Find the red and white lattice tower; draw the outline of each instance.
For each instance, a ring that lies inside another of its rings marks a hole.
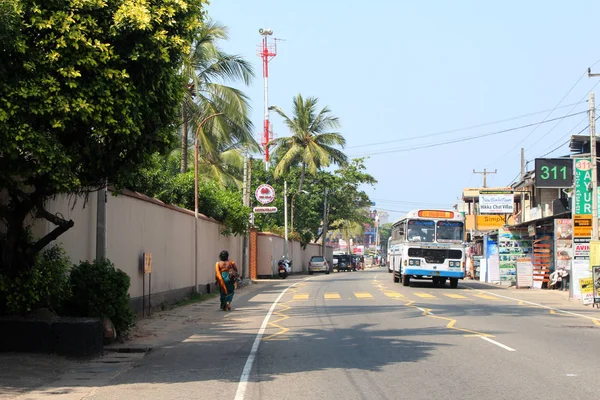
[[[263,63],[264,93],[264,124],[261,145],[263,146],[265,155],[265,167],[267,171],[269,167],[269,143],[272,139],[272,127],[270,126],[269,117],[268,90],[268,62],[276,56],[276,40],[269,44],[268,37],[274,33],[271,29],[264,29],[260,28],[259,32],[263,37],[261,45],[259,47],[259,55],[262,59]]]

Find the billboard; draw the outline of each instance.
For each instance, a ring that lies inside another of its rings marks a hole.
[[[512,214],[514,211],[514,195],[512,191],[502,190],[481,190],[479,194],[479,208],[480,214]]]

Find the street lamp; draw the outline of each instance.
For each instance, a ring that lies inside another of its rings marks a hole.
[[[218,116],[224,113],[216,113],[211,115],[210,115],[200,122],[196,131],[195,136],[195,141],[194,145],[195,149],[194,176],[195,187],[194,194],[195,199],[194,222],[194,254],[195,276],[195,280],[194,291],[197,292],[198,288],[198,274],[197,251],[198,241],[197,234],[198,208],[198,169],[199,149],[199,145],[198,136],[205,123],[211,119]]]

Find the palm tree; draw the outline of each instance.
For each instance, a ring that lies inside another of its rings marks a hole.
[[[364,225],[358,222],[344,219],[340,219],[332,223],[332,227],[336,230],[332,232],[332,235],[339,234],[343,237],[347,244],[347,254],[350,254],[350,237],[361,237],[364,235],[365,229]]]
[[[182,105],[181,159],[180,172],[187,172],[188,152],[190,144],[190,131],[198,136],[203,153],[213,160],[219,159],[219,145],[231,146],[237,143],[247,145],[254,149],[259,149],[252,135],[253,125],[249,117],[250,109],[248,97],[239,90],[224,84],[222,82],[242,80],[247,86],[254,75],[251,65],[240,56],[227,54],[217,47],[217,41],[228,39],[227,28],[215,22],[207,20],[199,31],[188,55],[184,60],[181,71],[186,87],[186,93]],[[204,126],[198,126],[206,117],[217,113],[221,115]]]
[[[293,108],[294,116],[290,118],[278,107],[272,107],[284,120],[291,132],[292,136],[277,138],[270,143],[275,146],[274,158],[279,160],[273,174],[276,178],[288,172],[291,167],[300,164],[301,168],[301,173],[298,192],[302,191],[306,172],[314,176],[319,169],[329,166],[332,162],[339,165],[347,163],[347,156],[341,151],[335,148],[336,145],[345,147],[345,140],[340,133],[332,131],[340,126],[339,119],[331,115],[330,109],[326,106],[317,113],[317,98],[311,97],[305,99],[299,94],[293,99]]]

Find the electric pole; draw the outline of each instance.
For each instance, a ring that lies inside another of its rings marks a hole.
[[[496,174],[497,172],[497,170],[493,171],[495,172],[490,172],[486,170],[485,168],[483,172],[478,172],[473,169],[473,173],[476,174],[482,174],[483,176],[483,188],[486,188],[487,186],[487,175],[490,174]]]
[[[592,166],[592,236],[591,240],[598,240],[599,236],[598,227],[599,229],[598,218],[598,191],[597,170],[596,145],[595,120],[595,97],[593,92],[590,92],[590,109],[589,113],[590,117],[590,155]],[[596,73],[591,73],[591,68],[588,68],[588,77],[600,77],[600,74]]]
[[[598,232],[598,193],[597,170],[596,144],[595,125],[595,100],[594,93],[591,91],[589,100],[590,106],[590,140],[592,171],[591,170],[592,178],[592,240],[598,240],[599,233]]]
[[[521,180],[524,180],[525,172],[525,161],[524,148],[521,148]]]
[[[324,203],[323,218],[323,222],[322,243],[322,254],[324,258],[326,255],[326,243],[327,227],[328,223],[327,218],[328,220],[327,209],[327,198],[328,190],[329,189],[325,188],[324,195]]]

